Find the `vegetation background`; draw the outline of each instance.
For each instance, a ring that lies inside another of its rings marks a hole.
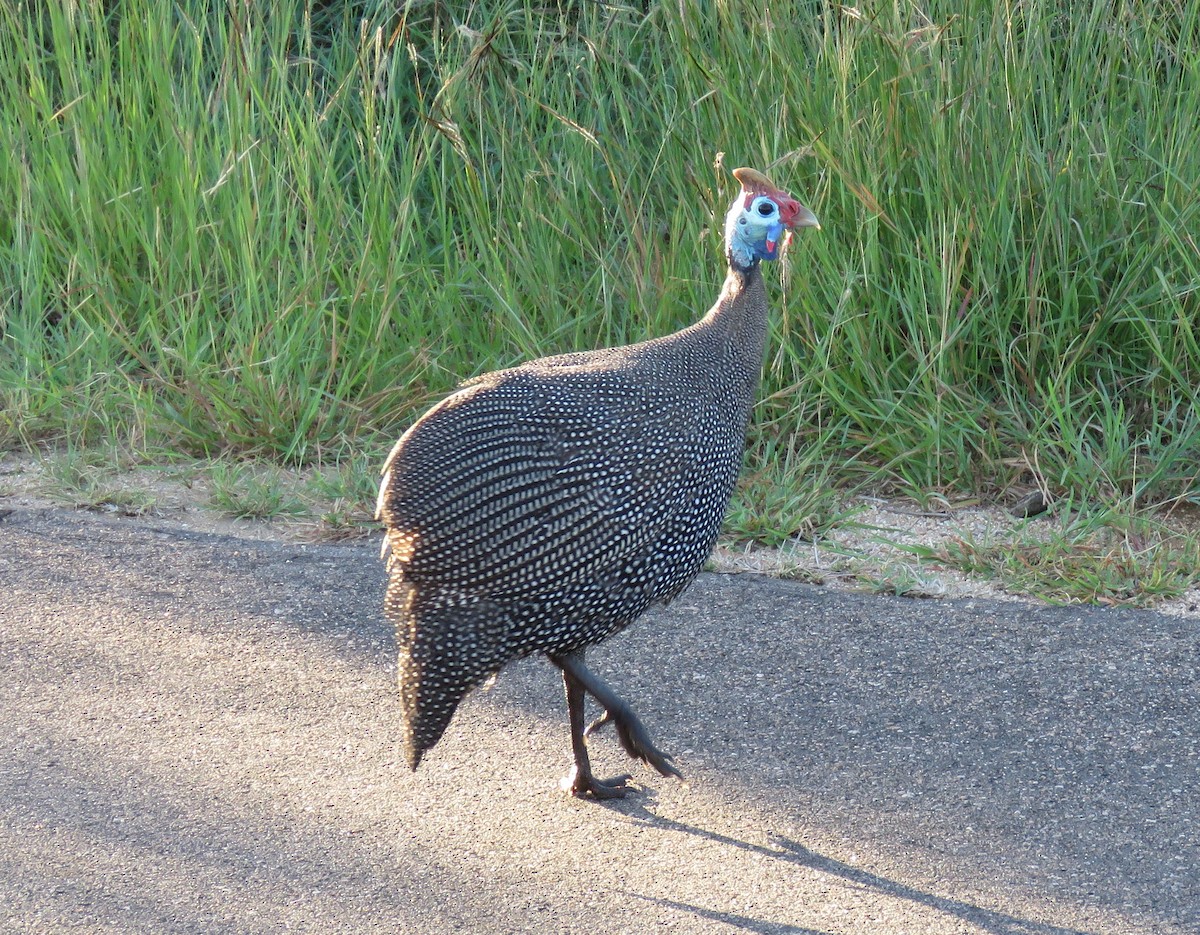
[[[736,533],[774,543],[833,520],[839,492],[861,488],[929,501],[1037,488],[1113,525],[1199,497],[1200,259],[1200,5],[1183,0],[893,0],[848,6],[821,0],[611,3],[570,0],[261,3],[253,0],[64,2],[0,5],[0,448],[107,450],[148,461],[181,454],[302,465],[359,464],[363,498],[393,437],[459,379],[538,355],[638,340],[689,324],[713,301],[723,273],[720,221],[734,190],[728,169],[745,163],[765,170],[817,212],[825,229],[798,238],[782,281],[747,477],[731,522]]]

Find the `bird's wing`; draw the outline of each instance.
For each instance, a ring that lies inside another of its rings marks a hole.
[[[505,372],[497,381],[465,387],[429,412],[400,439],[388,460],[380,500],[380,517],[388,527],[393,559],[402,563],[405,579],[476,593],[533,596],[599,575],[618,573],[627,557],[650,549],[679,516],[693,510],[701,486],[711,482],[715,453],[698,441],[711,414],[691,400],[684,402],[621,371],[579,373],[568,370],[550,375],[543,371],[534,379],[519,370]]]

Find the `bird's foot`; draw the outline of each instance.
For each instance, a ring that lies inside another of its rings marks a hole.
[[[583,736],[589,736],[596,730],[609,723],[615,724],[619,739],[623,748],[631,758],[641,760],[655,769],[663,776],[674,776],[682,780],[684,775],[673,765],[674,757],[656,748],[650,739],[645,727],[632,712],[615,712],[606,709],[604,714],[589,725]]]
[[[623,747],[630,756],[643,761],[655,769],[663,776],[673,776],[682,780],[684,775],[672,764],[675,757],[653,746],[644,730],[628,730],[618,723],[617,728],[619,738]]]
[[[580,770],[576,765],[561,781],[561,787],[575,797],[584,798],[590,797],[599,800],[623,798],[631,790],[627,783],[633,777],[627,773],[605,780],[600,780],[588,771]]]

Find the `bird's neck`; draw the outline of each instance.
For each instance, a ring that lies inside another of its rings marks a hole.
[[[748,268],[743,268],[731,263],[720,296],[702,321],[711,327],[725,332],[734,344],[743,345],[748,357],[761,365],[768,323],[767,309],[763,279],[759,264],[756,262]]]
[[[729,368],[726,375],[733,381],[729,388],[747,417],[761,379],[768,325],[768,313],[762,273],[756,263],[745,270],[731,263],[723,288],[716,302],[699,324],[699,328],[724,347],[721,353]]]

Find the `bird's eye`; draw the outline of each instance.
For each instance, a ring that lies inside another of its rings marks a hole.
[[[765,217],[771,216],[776,211],[774,203],[768,200],[761,200],[757,206],[757,211],[760,216]]]

